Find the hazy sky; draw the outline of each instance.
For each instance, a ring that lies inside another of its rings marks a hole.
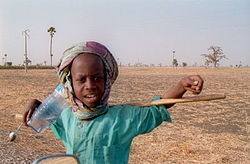
[[[239,64],[241,60],[243,65],[250,65],[250,0],[0,0],[0,48],[1,66],[3,63],[3,55],[7,54],[7,61],[12,61],[14,65],[22,64],[24,57],[24,37],[21,32],[29,28],[28,53],[28,57],[32,60],[32,64],[42,63],[45,61],[50,64],[49,47],[49,34],[46,30],[51,26],[55,27],[56,31],[54,37],[53,56],[53,65],[57,63],[63,51],[70,46],[79,42],[88,40],[97,41],[107,46],[116,58],[124,64],[140,62],[147,64],[157,64],[170,65],[172,60],[172,51],[176,50],[176,57],[179,63],[186,62],[190,65],[196,63],[200,65],[204,63],[204,59],[200,54],[208,53],[207,49],[212,45],[222,47],[224,53],[228,58],[228,60],[223,60],[220,64],[226,66]]]

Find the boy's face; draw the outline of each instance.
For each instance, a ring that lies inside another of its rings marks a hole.
[[[71,67],[71,72],[73,87],[76,97],[86,105],[89,107],[94,107],[100,104],[100,101],[104,92],[105,85],[104,66],[104,65],[102,61],[98,56],[90,54],[79,54],[74,60]]]

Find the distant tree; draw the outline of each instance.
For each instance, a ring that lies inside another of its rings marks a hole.
[[[211,61],[207,59],[205,59],[205,66],[208,67],[209,67],[210,63],[211,63]]]
[[[178,62],[177,59],[173,59],[173,62],[172,63],[174,67],[177,67],[178,66]]]
[[[240,60],[240,64],[236,64],[235,68],[236,67],[238,68],[242,67],[242,62]]]
[[[183,67],[186,67],[187,65],[186,61],[185,63],[184,61],[182,64]]]
[[[211,52],[208,54],[202,54],[202,56],[204,56],[206,60],[205,63],[205,65],[209,66],[210,62],[214,68],[218,66],[219,65],[219,61],[224,58],[227,59],[225,55],[224,56],[221,47],[217,46],[211,46],[208,48],[209,49],[207,50]]]
[[[6,62],[6,66],[12,66],[12,62]]]
[[[50,51],[51,63],[51,67],[52,65],[52,55],[53,57],[52,50],[52,39],[55,33],[56,32],[54,27],[51,27],[46,31],[50,33]]]

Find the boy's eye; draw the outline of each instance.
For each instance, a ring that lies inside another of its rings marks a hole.
[[[79,79],[78,80],[78,81],[83,82],[87,81],[86,80],[86,78],[81,78]]]
[[[97,81],[102,80],[102,77],[94,77],[94,80]]]

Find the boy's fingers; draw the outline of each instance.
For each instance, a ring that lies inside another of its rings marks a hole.
[[[184,87],[185,90],[194,92],[195,90],[196,92],[196,87],[198,86],[191,86],[187,87]]]
[[[199,94],[201,92],[203,85],[203,79],[198,75],[193,75],[191,76],[190,76],[184,79],[184,81],[183,86],[185,90],[190,91],[194,94]]]
[[[30,119],[33,113],[30,109],[29,111],[26,119],[27,123]]]
[[[30,114],[29,115],[30,111],[24,111],[23,116],[23,121],[26,126],[29,126],[27,124],[27,120]]]
[[[200,88],[197,86],[193,86],[191,87],[193,92],[200,92]]]
[[[201,89],[202,89],[203,84],[203,80],[199,75],[196,75],[191,77],[194,81],[195,79],[195,82],[198,88]]]
[[[198,81],[196,81],[190,78],[187,78],[186,80],[186,84],[183,84],[187,86],[185,87],[191,87],[189,86],[197,85]]]
[[[27,123],[30,119],[32,115],[35,110],[41,103],[41,102],[35,99],[31,100],[27,103],[27,104],[24,109],[23,116],[23,122],[24,122],[26,126],[28,126]]]
[[[23,123],[27,126],[26,120],[27,114],[25,113],[23,113],[23,118],[22,116]]]
[[[199,82],[198,81],[194,81],[193,84],[193,85],[197,85]]]

